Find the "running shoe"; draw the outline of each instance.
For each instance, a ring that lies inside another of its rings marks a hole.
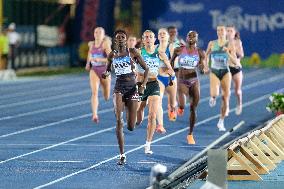
[[[177,113],[178,116],[183,116],[184,114],[184,109],[180,108],[178,108]]]
[[[124,154],[120,154],[119,159],[117,163],[119,165],[124,165],[126,162],[126,155]]]
[[[235,113],[236,115],[240,115],[242,112],[242,105],[237,105]]]
[[[209,105],[210,107],[214,107],[216,104],[216,98],[212,97],[210,97],[209,101]]]
[[[162,126],[164,125],[157,125],[156,132],[163,134],[167,132],[166,131],[164,127]]]
[[[168,114],[168,116],[170,121],[176,121],[176,112],[174,111],[170,111],[169,109]]]
[[[150,145],[145,145],[145,154],[151,155],[152,153],[153,155],[153,151],[150,150]]]
[[[219,119],[218,124],[217,122],[217,126],[219,130],[220,131],[226,131],[226,128],[224,126],[224,120]]]
[[[195,141],[192,133],[191,135],[187,135],[187,140],[188,144],[195,144]]]

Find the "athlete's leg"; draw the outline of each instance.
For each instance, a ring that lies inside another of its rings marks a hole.
[[[135,127],[137,116],[137,110],[136,112],[138,105],[138,99],[128,99],[125,104],[125,105],[127,109],[127,127],[129,131],[133,131]]]
[[[192,87],[190,87],[189,91],[189,95],[191,98],[192,99],[190,104],[190,108],[189,129],[189,133],[187,137],[187,140],[189,144],[195,144],[195,141],[193,135],[193,131],[196,121],[196,109],[200,99],[200,85],[198,80],[196,83],[194,83]]]
[[[106,79],[101,79],[100,82],[101,82],[103,95],[105,100],[109,100],[110,96],[111,81],[111,77],[107,77]]]
[[[91,70],[90,70],[89,74],[91,90],[92,91],[91,102],[92,111],[93,115],[92,117],[93,121],[98,122],[98,118],[97,111],[99,102],[98,99],[98,93],[100,81],[99,77],[96,75],[95,71]]]
[[[170,121],[175,121],[176,119],[176,101],[177,87],[177,83],[176,79],[174,80],[173,81],[173,85],[171,86],[167,86],[166,90],[168,95],[169,103],[170,101],[169,106],[169,117]]]
[[[123,131],[122,114],[124,106],[124,104],[122,100],[122,94],[118,93],[114,93],[113,98],[114,103],[114,107],[116,119],[116,134],[118,142],[120,154],[124,154],[124,136]]]
[[[139,103],[138,102],[137,109],[137,120],[136,125],[140,125],[142,122],[144,118],[144,110],[147,104],[147,100],[146,100],[144,101],[143,101]]]
[[[219,94],[220,81],[218,77],[213,73],[211,71],[209,78],[210,76],[210,94],[211,98],[210,99],[209,104],[211,107],[215,106],[216,102],[216,98]]]
[[[232,77],[229,71],[228,73],[226,73],[223,77],[221,81],[222,96],[221,113],[221,117],[219,118],[224,119],[224,117],[228,114],[229,108],[230,91],[231,83],[231,79]]]
[[[147,134],[146,140],[145,151],[146,154],[152,154],[152,151],[150,149],[150,145],[153,138],[154,133],[156,128],[156,112],[158,111],[159,99],[160,97],[156,95],[152,96],[149,96],[148,99],[149,114],[148,117]]]
[[[184,110],[186,103],[186,98],[185,94],[187,94],[187,91],[186,91],[184,92],[185,89],[187,90],[189,89],[183,84],[179,83],[177,85],[177,96],[178,104],[178,108],[177,112],[179,116],[182,116],[184,112]],[[186,88],[184,89],[183,89],[182,85],[183,86]]]
[[[228,72],[223,77],[221,81],[222,96],[221,105],[221,111],[219,120],[217,124],[219,131],[224,131],[226,130],[224,124],[224,119],[229,113],[229,104],[230,92],[231,78],[231,74],[232,73]]]
[[[162,102],[165,89],[165,88],[164,84],[160,81],[158,80],[159,85],[160,89],[160,95],[158,108],[157,115],[157,121],[158,125],[162,125],[163,127],[163,111]]]
[[[241,70],[240,72],[239,72],[232,77],[232,78],[234,82],[234,86],[235,94],[237,98],[237,103],[236,114],[239,115],[241,114],[242,110],[242,92],[241,88],[242,86],[243,74]]]

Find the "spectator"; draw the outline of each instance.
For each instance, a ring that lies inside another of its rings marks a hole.
[[[14,61],[15,63],[16,52],[17,54],[16,49],[19,47],[20,43],[20,35],[15,31],[16,27],[16,24],[15,23],[11,23],[8,27],[8,36],[10,48],[11,66],[12,67],[10,68],[15,69],[15,64]]]
[[[2,29],[4,30],[0,31],[0,60],[1,58],[0,63],[0,70],[4,70],[7,69],[8,56],[9,52],[9,40],[7,36],[7,29]]]

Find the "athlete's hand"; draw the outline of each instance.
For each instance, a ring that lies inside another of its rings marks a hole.
[[[175,73],[173,69],[171,68],[170,67],[167,71],[169,75],[173,76]]]
[[[144,90],[147,88],[143,85],[139,85],[138,88],[138,92],[140,96],[144,94]]]
[[[106,71],[102,73],[102,78],[105,79],[110,75],[110,72],[108,71]]]
[[[100,58],[93,58],[92,61],[95,62],[100,62]]]
[[[86,72],[87,71],[90,71],[91,68],[90,63],[87,63],[85,67]]]
[[[168,82],[169,86],[172,86],[173,85],[172,76],[171,74],[167,74],[169,75],[169,84]]]

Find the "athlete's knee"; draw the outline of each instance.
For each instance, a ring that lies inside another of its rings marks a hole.
[[[236,95],[240,96],[242,94],[242,90],[240,89],[236,89],[235,92]]]
[[[110,95],[106,94],[104,97],[105,101],[108,101],[110,99]]]
[[[116,118],[116,123],[118,127],[122,127],[122,125],[123,123],[121,118]]]
[[[116,133],[119,134],[123,133],[123,127],[121,125],[117,125],[116,129]]]
[[[191,104],[190,106],[190,110],[191,112],[195,112],[196,110],[196,105],[195,104]]]
[[[149,121],[157,119],[156,118],[156,112],[149,112],[149,113],[148,117]]]

